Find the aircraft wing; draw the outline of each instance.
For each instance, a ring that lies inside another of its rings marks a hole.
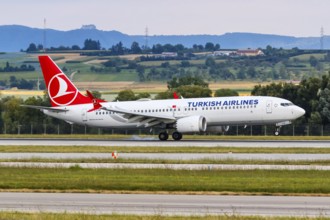
[[[66,109],[53,107],[40,106],[26,105],[21,105],[19,106],[30,108],[41,110],[46,110],[56,112],[66,112],[70,110]]]
[[[120,115],[114,116],[119,120],[124,121],[128,123],[138,123],[137,127],[145,126],[143,127],[150,127],[163,123],[168,124],[172,123],[176,121],[176,118],[172,116],[158,114],[156,115],[151,113],[133,112],[132,111],[116,107],[110,107],[112,106],[108,107],[102,107],[101,109],[108,111],[118,113],[122,115]]]

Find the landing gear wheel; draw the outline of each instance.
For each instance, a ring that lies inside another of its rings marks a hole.
[[[280,133],[280,128],[282,127],[276,127],[275,134],[275,136],[278,136]]]
[[[169,136],[167,132],[163,132],[159,133],[159,140],[164,141],[166,141],[167,140]]]
[[[176,141],[178,141],[182,139],[182,134],[178,132],[173,132],[172,134],[172,138]]]

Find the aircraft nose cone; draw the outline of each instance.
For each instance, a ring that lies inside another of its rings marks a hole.
[[[297,106],[296,111],[297,117],[300,117],[304,115],[305,114],[305,110],[304,109]]]

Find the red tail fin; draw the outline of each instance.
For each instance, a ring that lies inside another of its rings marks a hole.
[[[92,101],[89,97],[82,95],[72,82],[68,78],[62,71],[49,56],[39,56],[39,60],[45,81],[46,86],[48,90],[48,94],[52,103],[50,104],[54,107],[59,106],[66,106],[79,104],[83,104],[92,103]]]

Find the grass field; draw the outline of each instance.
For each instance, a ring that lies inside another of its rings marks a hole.
[[[95,90],[102,91],[105,93],[109,92],[117,94],[120,90],[130,89],[137,93],[146,92],[153,93],[157,93],[162,92],[167,90],[167,82],[149,82],[145,83],[133,82],[137,80],[135,74],[129,71],[127,72],[118,74],[96,75],[92,75],[83,73],[79,75],[75,75],[76,79],[75,84],[81,91],[88,90]],[[238,91],[240,95],[249,95],[254,86],[258,84],[258,82],[253,82],[243,81],[231,82],[226,82],[210,83],[209,86],[212,91],[219,89],[232,89]],[[4,96],[12,96],[10,95],[19,96],[42,96],[44,91],[22,90],[2,90],[1,93]],[[23,77],[27,79],[36,79],[32,73],[20,73]],[[118,79],[122,80],[124,76],[127,81],[118,81]],[[260,85],[265,85],[269,83],[263,83]],[[108,80],[111,78],[110,82]]]
[[[100,63],[105,61],[95,56],[82,56],[78,53],[57,53],[50,55],[62,69],[64,67],[68,70],[65,72],[69,75],[73,72],[78,71],[74,76],[74,80],[78,88],[83,90],[87,89],[92,90],[99,90],[115,92],[125,89],[131,89],[136,92],[141,92],[158,93],[167,89],[166,81],[162,82],[135,83],[138,79],[136,71],[132,70],[122,69],[122,71],[118,73],[113,72],[105,73],[99,73],[91,72],[90,67],[93,66],[100,66]],[[36,71],[30,72],[15,72],[15,77],[19,79],[23,78],[29,80],[36,80],[42,77],[41,71],[37,62],[39,54],[10,53],[0,55],[0,66],[4,66],[8,60],[12,66],[20,66],[26,61],[31,62],[36,67]],[[210,82],[210,87],[213,91],[220,88],[228,88],[236,90],[242,95],[249,95],[254,85],[258,84],[258,81],[219,81],[214,83]],[[164,61],[151,61],[147,62],[143,62],[140,64],[149,67],[155,66],[157,67],[161,65]],[[9,80],[9,77],[13,75],[13,73],[1,73],[1,79],[5,79]],[[192,60],[191,63],[196,65],[204,63],[206,61],[202,59],[203,60]],[[138,55],[127,55],[122,57],[131,60],[136,58]],[[168,61],[172,65],[176,65],[181,63],[181,61]],[[131,83],[119,87],[115,84],[122,84],[128,81]],[[3,93],[11,95],[10,91]],[[217,60],[217,62],[223,62],[223,60]],[[74,60],[74,63],[67,63]],[[266,82],[264,84],[268,84],[271,82]],[[107,57],[106,58],[111,59],[111,57]]]
[[[196,170],[192,171],[182,170],[156,169],[83,169],[78,166],[75,166],[68,169],[52,168],[20,168],[0,167],[0,172],[2,176],[0,180],[0,189],[4,191],[12,190],[45,191],[78,192],[131,192],[131,193],[144,192],[198,193],[217,194],[282,195],[330,195],[330,171],[307,171],[267,170],[245,170],[241,171],[221,170]]]

